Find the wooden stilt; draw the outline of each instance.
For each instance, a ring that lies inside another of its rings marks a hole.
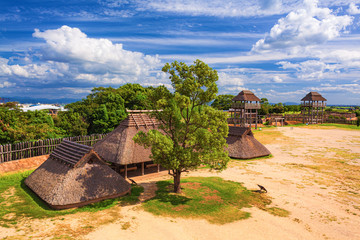
[[[127,177],[127,163],[125,166],[125,180]]]
[[[142,170],[141,174],[144,175],[144,162],[142,162],[141,165],[141,172]]]
[[[157,172],[160,172],[160,164],[157,164]]]

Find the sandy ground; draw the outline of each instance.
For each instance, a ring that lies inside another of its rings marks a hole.
[[[254,207],[247,209],[251,214],[250,218],[223,225],[211,224],[204,220],[196,220],[155,216],[142,210],[140,204],[134,206],[118,207],[109,211],[119,219],[102,223],[89,231],[81,232],[76,235],[75,239],[97,239],[101,240],[112,239],[216,239],[360,239],[360,146],[360,131],[352,131],[336,129],[313,129],[293,127],[280,127],[269,131],[274,132],[274,137],[270,136],[264,137],[259,132],[258,139],[263,141],[275,157],[248,161],[232,161],[227,170],[217,173],[201,170],[187,174],[189,176],[218,176],[228,180],[241,182],[249,189],[257,189],[257,184],[264,185],[273,201],[272,205],[285,209],[291,212],[290,217],[277,217]],[[141,199],[151,198],[156,188],[155,182],[169,177],[163,175],[149,179],[137,179],[145,188],[145,192]],[[13,236],[30,236],[26,229],[18,229],[18,233],[12,229],[0,229],[0,237]],[[61,220],[61,224],[68,223],[73,225],[75,220],[80,224],[85,224],[82,219],[87,217],[83,214],[76,216],[68,216]],[[49,220],[42,220],[33,224],[31,236],[41,238],[38,232],[45,223],[49,224]],[[56,226],[60,220],[53,220],[51,226]]]

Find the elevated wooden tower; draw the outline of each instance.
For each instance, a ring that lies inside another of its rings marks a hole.
[[[301,113],[303,117],[303,123],[314,124],[323,123],[324,121],[324,110],[326,106],[326,102],[327,100],[318,93],[316,92],[309,92],[305,97],[301,99],[302,103],[301,104]]]
[[[255,128],[257,128],[257,119],[258,111],[261,107],[260,102],[261,100],[257,97],[251,91],[247,90],[242,90],[237,96],[232,99],[233,103],[232,104],[232,108],[228,110],[231,114],[231,121],[228,123],[233,123],[235,127],[236,126],[238,125],[241,127],[250,127],[251,129],[252,124],[255,124]]]

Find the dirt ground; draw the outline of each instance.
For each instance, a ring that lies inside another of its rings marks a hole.
[[[196,220],[155,216],[141,209],[141,204],[123,207],[116,207],[96,213],[81,213],[60,218],[43,220],[34,220],[17,229],[6,229],[0,228],[0,238],[15,239],[26,239],[31,236],[35,239],[155,239],[298,239],[360,239],[360,131],[355,131],[336,129],[313,129],[302,127],[279,127],[256,133],[256,138],[265,144],[275,157],[246,161],[231,161],[227,170],[218,173],[201,170],[189,173],[188,176],[218,176],[228,180],[241,182],[249,189],[258,189],[257,184],[263,185],[268,191],[268,195],[272,198],[273,205],[290,211],[290,217],[277,217],[254,207],[247,209],[251,214],[250,218],[223,225],[211,224],[204,220]],[[143,178],[137,180],[146,188],[141,200],[145,200],[152,197],[155,190],[155,182],[169,177],[164,175],[148,179]]]

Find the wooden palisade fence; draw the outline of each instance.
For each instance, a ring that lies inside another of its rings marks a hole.
[[[106,134],[93,134],[95,135],[84,136],[80,136],[63,138],[51,139],[40,140],[32,142],[22,142],[11,144],[0,145],[0,163],[9,161],[38,156],[50,154],[54,148],[64,140],[74,141],[75,142],[86,145],[91,146],[106,136]]]

